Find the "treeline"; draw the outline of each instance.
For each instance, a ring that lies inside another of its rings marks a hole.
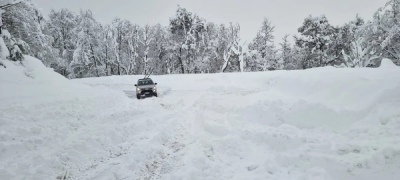
[[[304,69],[331,65],[338,67],[373,67],[378,66],[382,57],[391,59],[400,66],[400,0],[391,0],[376,11],[372,21],[366,22],[358,16],[344,25],[333,27],[325,16],[314,17],[310,16],[305,19],[302,26],[298,28],[299,36],[293,36],[295,44],[289,44],[290,35],[286,35],[278,46],[274,42],[274,25],[266,18],[260,23],[261,27],[253,41],[243,45],[240,36],[240,25],[233,23],[226,25],[209,22],[184,8],[178,6],[175,15],[170,18],[170,24],[166,27],[159,24],[152,26],[148,25],[141,27],[129,21],[115,18],[111,24],[101,25],[95,18],[90,10],[84,10],[76,14],[67,9],[57,10],[52,10],[48,17],[44,17],[35,5],[30,0],[26,0],[19,3],[5,8],[2,14],[3,28],[3,38],[10,52],[9,59],[17,61],[23,59],[22,54],[29,54],[42,60],[46,66],[52,67],[57,72],[69,78],[77,78],[116,75],[147,74],[150,70],[154,74],[189,73],[242,72],[256,71]]]

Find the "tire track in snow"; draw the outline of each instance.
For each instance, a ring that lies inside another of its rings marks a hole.
[[[180,161],[188,142],[190,142],[190,122],[185,119],[191,119],[191,115],[186,113],[189,108],[195,103],[198,98],[192,99],[184,99],[185,95],[171,98],[180,100],[168,105],[159,105],[159,101],[163,104],[163,98],[148,99],[148,101],[143,101],[148,107],[155,107],[159,106],[156,117],[153,110],[134,118],[143,122],[141,128],[148,128],[140,132],[136,132],[126,139],[124,147],[116,152],[110,153],[110,156],[104,158],[100,161],[95,163],[84,172],[78,179],[97,179],[101,177],[112,177],[116,179],[131,179],[135,177],[138,179],[158,179],[163,175],[175,170],[178,166],[182,166]],[[125,113],[117,114],[112,118],[117,121],[136,116],[135,114]],[[138,121],[127,121],[121,125],[125,131],[129,131],[129,128],[138,124]],[[130,160],[134,161],[135,156],[146,157],[138,161],[129,163]],[[118,169],[125,169],[130,172],[121,172],[120,174]],[[137,164],[133,169],[128,167],[133,163]],[[107,172],[114,172],[112,175]],[[181,108],[182,104],[185,108]]]
[[[162,175],[166,175],[185,165],[181,161],[183,157],[187,154],[187,149],[189,145],[193,142],[192,132],[191,128],[194,122],[189,120],[193,120],[195,115],[196,114],[188,113],[193,106],[203,96],[193,96],[192,91],[192,93],[182,94],[178,95],[181,99],[174,104],[167,106],[164,105],[168,111],[173,111],[171,118],[172,122],[170,126],[164,126],[167,128],[171,127],[175,127],[173,131],[174,135],[162,144],[165,148],[158,154],[153,158],[149,159],[145,167],[141,171],[139,179],[160,179]],[[159,138],[169,135],[160,133]],[[184,108],[180,108],[179,105],[184,105]]]

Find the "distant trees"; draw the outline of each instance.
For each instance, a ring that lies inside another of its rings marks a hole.
[[[101,26],[94,18],[90,9],[85,11],[81,11],[77,19],[77,24],[73,31],[74,32],[73,41],[76,45],[73,54],[73,59],[70,65],[73,73],[75,77],[98,76],[104,72],[98,72],[103,70],[103,68],[99,68],[102,66],[102,61],[100,60],[100,56],[102,49],[100,45],[99,37],[101,30]]]
[[[379,8],[377,12],[375,13],[373,21],[367,24],[362,30],[363,31],[360,36],[364,38],[364,43],[368,43],[373,47],[369,48],[376,53],[373,53],[393,60],[395,64],[400,65],[400,0],[389,0],[383,8]]]
[[[366,22],[358,16],[351,21],[340,26],[333,27],[324,15],[316,17],[312,16],[306,17],[302,25],[298,29],[299,35],[294,37],[294,44],[290,44],[291,40],[289,34],[282,38],[282,42],[275,46],[274,27],[268,18],[264,18],[254,39],[247,43],[240,38],[240,25],[236,23],[230,23],[226,25],[209,22],[184,8],[178,6],[175,15],[171,18],[168,26],[156,25],[139,26],[128,21],[116,17],[110,24],[102,25],[95,18],[90,10],[83,10],[77,14],[66,9],[52,10],[47,18],[43,17],[38,8],[29,0],[23,0],[16,5],[4,7],[2,15],[4,29],[2,38],[6,45],[1,49],[3,57],[13,60],[23,60],[23,54],[28,54],[43,60],[44,64],[51,67],[56,71],[69,78],[77,78],[98,76],[144,74],[152,72],[154,74],[195,73],[239,72],[250,71],[291,70],[326,66],[345,67],[377,67],[382,57],[391,59],[400,66],[400,0],[390,0],[374,14],[372,21]]]
[[[252,43],[250,43],[249,48],[250,50],[254,50],[258,53],[254,54],[255,58],[254,59],[255,61],[250,63],[251,69],[252,71],[256,71],[275,70],[279,69],[279,67],[276,55],[277,54],[277,50],[275,49],[273,31],[274,33],[274,28],[275,28],[267,18],[264,18],[263,22],[262,23],[261,29],[257,34],[256,38],[254,39]]]
[[[153,27],[153,40],[151,44],[150,49],[152,50],[150,55],[154,58],[153,60],[153,64],[151,65],[153,69],[153,74],[170,74],[171,72],[171,63],[172,59],[169,57],[168,36],[167,29],[159,24],[158,24]]]
[[[77,25],[77,21],[76,16],[72,12],[67,9],[62,9],[58,11],[51,10],[48,21],[45,25],[45,33],[53,38],[52,47],[58,50],[58,58],[56,58],[57,63],[54,63],[52,66],[56,71],[65,76],[69,76],[72,71],[70,68],[70,64],[73,58],[73,54],[76,47],[76,45],[73,41],[74,32],[73,31]]]
[[[190,73],[194,71],[196,67],[193,64],[197,50],[198,50],[202,40],[204,38],[203,34],[205,30],[204,20],[200,19],[197,15],[193,14],[185,9],[178,6],[176,13],[176,17],[170,21],[170,31],[172,35],[173,43],[174,41],[173,48],[174,54],[178,61],[177,63],[180,68],[180,73]]]
[[[280,43],[280,48],[279,65],[280,65],[279,69],[283,69],[290,70],[297,69],[295,64],[294,63],[295,60],[293,58],[291,45],[288,39],[289,35],[288,34],[284,36],[282,40],[282,43]]]
[[[223,72],[239,72],[239,71],[243,72],[244,65],[243,64],[244,60],[243,59],[243,46],[241,46],[240,41],[240,28],[239,23],[235,25],[231,23],[228,29],[226,29],[226,35],[227,35],[225,40],[226,46],[223,50],[223,57],[224,63],[221,70]]]

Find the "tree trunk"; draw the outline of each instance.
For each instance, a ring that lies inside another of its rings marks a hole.
[[[148,62],[147,55],[145,55],[144,60],[144,64],[145,62],[144,67],[144,74],[147,75],[148,71],[147,72],[148,66]]]
[[[182,48],[179,48],[179,55],[178,59],[180,63],[181,67],[182,74],[185,74],[183,60],[182,59],[182,55],[181,57],[182,53]]]
[[[122,36],[120,32],[118,30],[118,33],[119,43],[117,43],[118,45],[118,75],[121,75],[120,66],[120,61],[119,63],[120,59],[119,59],[121,56],[120,52],[121,53]]]
[[[186,58],[186,65],[187,69],[186,67],[186,73],[189,74],[190,74],[190,68],[189,70],[190,64],[190,44],[189,47],[187,51]]]
[[[117,63],[118,75],[121,75],[120,67],[120,63],[118,61]]]
[[[93,48],[92,44],[88,44],[90,45],[91,53],[93,59],[96,72],[96,76],[99,77],[99,75],[97,67],[97,63],[96,59],[94,55]]]
[[[105,66],[106,76],[108,76],[108,49],[106,45],[106,53],[105,62]]]
[[[224,50],[224,55],[223,56],[224,62],[223,66],[221,70],[223,72],[225,72],[226,68],[227,69],[229,62],[230,57],[230,53],[228,53],[225,51]]]
[[[320,63],[319,67],[322,67],[323,65],[323,59],[324,53],[322,49],[321,52],[320,59]]]

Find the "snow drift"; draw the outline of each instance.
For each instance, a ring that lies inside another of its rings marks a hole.
[[[105,157],[118,148],[117,144],[124,136],[115,129],[106,129],[116,124],[111,118],[111,114],[129,109],[130,103],[123,93],[106,89],[94,89],[68,80],[43,65],[40,60],[25,55],[25,59],[22,63],[18,62],[3,61],[7,68],[0,68],[0,163],[0,179],[52,179],[72,172],[77,173],[91,166],[93,162]]]
[[[0,179],[53,179],[64,176],[73,179],[361,179],[394,179],[400,176],[400,80],[400,68],[384,59],[380,68],[343,69],[328,67],[297,71],[282,71],[251,73],[151,76],[158,85],[160,97],[135,100],[133,85],[140,76],[120,76],[67,80],[45,67],[36,59],[27,57],[23,65],[7,61],[7,69],[0,69]]]

